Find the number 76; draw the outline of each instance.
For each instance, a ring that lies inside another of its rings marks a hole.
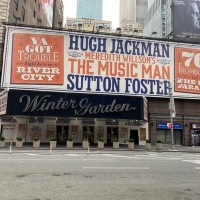
[[[189,67],[192,61],[193,60],[196,67],[199,68],[200,68],[200,53],[194,54],[196,53],[184,52],[183,50],[182,54],[182,58],[189,58],[185,60],[185,67]]]

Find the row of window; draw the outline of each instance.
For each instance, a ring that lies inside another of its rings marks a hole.
[[[21,17],[21,21],[25,21],[25,9],[22,5]],[[17,12],[18,10],[19,4],[19,0],[14,0],[14,7]],[[19,18],[17,17],[13,14],[13,23],[16,23]],[[36,18],[36,13],[34,9],[33,12],[33,17]],[[40,3],[38,3],[38,8],[40,11]],[[40,21],[39,19],[38,22],[38,26],[40,22]],[[24,0],[24,3],[26,3],[26,0]],[[35,0],[35,4],[37,1],[38,0]]]
[[[19,1],[20,0],[14,0],[14,7],[16,11],[18,11]],[[40,3],[38,3],[38,8],[40,11]],[[24,3],[26,3],[26,0],[24,0]],[[34,1],[36,2],[37,0]],[[23,9],[24,9],[24,8],[23,7]]]

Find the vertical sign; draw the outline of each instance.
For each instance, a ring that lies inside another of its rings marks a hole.
[[[6,114],[7,106],[7,101],[8,93],[6,93],[0,96],[0,115],[2,115]]]
[[[71,126],[71,138],[76,139],[78,138],[78,126],[73,126],[75,125]]]
[[[199,78],[200,70],[200,51],[199,49],[181,48],[175,48],[175,90],[176,92],[193,93],[200,93],[200,82]]]
[[[54,0],[41,0],[42,7],[45,15],[46,16],[47,24],[50,28],[52,26],[53,16],[53,10]]]
[[[102,138],[104,138],[104,127],[102,126],[98,126],[97,129],[97,139]]]
[[[128,138],[128,128],[126,127],[122,127],[120,131],[120,138]]]
[[[19,124],[18,131],[18,135],[23,137],[24,139],[25,137],[26,125],[24,124]]]
[[[47,127],[47,133],[46,138],[50,138],[54,136],[55,134],[55,125],[52,125],[48,124]]]

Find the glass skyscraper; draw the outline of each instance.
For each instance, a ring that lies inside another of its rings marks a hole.
[[[171,33],[172,29],[172,24],[171,5],[171,0],[149,0],[148,4],[149,8],[149,9],[144,18],[143,24],[144,32],[144,36],[151,37],[165,38]],[[153,31],[154,32],[158,33],[156,35],[152,35]]]
[[[77,18],[88,18],[98,20],[102,20],[103,3],[103,0],[77,0]]]

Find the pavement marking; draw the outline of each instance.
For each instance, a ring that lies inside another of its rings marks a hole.
[[[193,163],[196,164],[200,164],[200,160],[183,160],[181,161]]]
[[[39,154],[26,153],[22,153],[26,155],[30,155],[33,156],[31,155],[35,156]]]
[[[124,169],[126,170],[131,169],[140,169],[138,170],[143,169],[150,169],[147,167],[82,167],[85,169],[115,169],[119,170]]]
[[[156,157],[158,156],[154,157],[148,157],[150,156],[145,157],[141,157],[127,156],[114,155],[110,154],[103,154],[101,155],[112,157],[118,158],[122,158],[137,159],[147,159],[145,160],[149,159],[153,160],[151,159],[158,160],[177,160],[180,158],[166,157]]]
[[[15,160],[20,161],[105,161],[105,159],[72,159],[74,158],[70,159],[53,159],[55,158],[47,159],[38,159],[40,158],[36,159],[38,158],[34,159],[32,159],[26,158],[28,159],[23,159],[17,158],[19,159],[14,159],[10,158],[12,159],[7,158],[4,160],[9,161],[17,161]]]
[[[72,156],[77,157],[80,156],[78,157],[86,156],[87,155],[88,157],[87,153],[83,154],[63,154],[66,156]],[[89,154],[89,156],[96,156],[96,154]]]
[[[200,170],[200,167],[196,167],[195,169]]]

